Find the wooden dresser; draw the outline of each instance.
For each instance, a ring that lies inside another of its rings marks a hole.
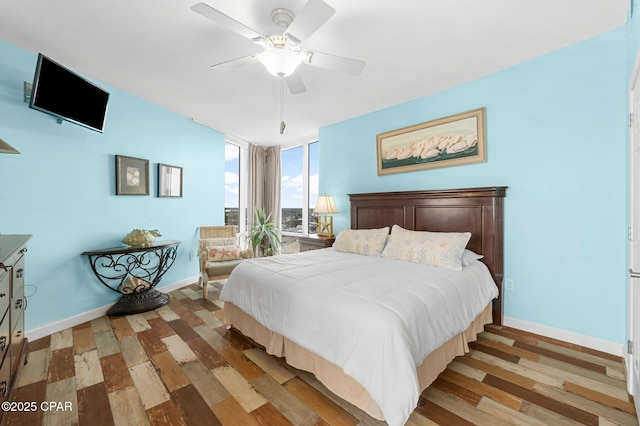
[[[30,235],[0,235],[0,367],[0,403],[11,399],[15,388],[20,368],[25,364],[28,352],[27,347],[28,342],[24,335],[24,311],[26,307],[26,300],[24,296],[24,272],[26,245],[31,237]],[[0,423],[4,423],[6,411],[3,410]]]
[[[335,241],[335,237],[323,237],[316,234],[311,235],[298,237],[298,241],[300,246],[300,252],[331,247]]]

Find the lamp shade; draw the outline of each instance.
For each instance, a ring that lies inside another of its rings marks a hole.
[[[332,195],[325,195],[320,196],[319,195],[314,210],[315,213],[323,214],[327,214],[338,213],[338,209],[337,209]]]
[[[301,63],[301,58],[300,54],[285,48],[275,47],[277,48],[270,48],[262,52],[255,57],[264,65],[268,72],[277,77],[286,77],[292,74]]]
[[[0,153],[5,154],[19,154],[20,152],[16,149],[0,138]]]

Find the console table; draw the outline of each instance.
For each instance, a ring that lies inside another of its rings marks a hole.
[[[81,254],[88,257],[90,265],[95,275],[104,286],[122,295],[118,301],[108,310],[107,315],[124,315],[140,313],[155,309],[167,304],[170,296],[155,289],[163,276],[173,264],[176,258],[178,245],[182,242],[174,240],[156,242],[147,247],[137,247],[125,246],[87,251]]]

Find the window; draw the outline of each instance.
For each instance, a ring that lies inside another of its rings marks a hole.
[[[246,232],[246,205],[247,183],[245,178],[247,167],[247,148],[230,142],[226,142],[225,147],[225,225],[236,225],[240,234]]]
[[[295,233],[300,234],[315,233],[317,229],[317,221],[316,216],[313,212],[318,194],[319,170],[318,156],[319,142],[314,142],[282,151],[282,179],[281,183],[282,231],[286,233]]]

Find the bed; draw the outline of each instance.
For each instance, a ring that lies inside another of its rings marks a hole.
[[[391,259],[342,252],[332,248],[247,261],[233,271],[222,292],[225,322],[264,347],[269,354],[285,358],[290,365],[311,372],[332,392],[376,418],[385,420],[392,426],[404,424],[417,404],[420,394],[455,357],[468,351],[467,343],[474,340],[488,322],[502,323],[503,236],[503,202],[507,187],[487,187],[466,189],[350,194],[352,230],[373,230],[396,226],[411,231],[472,233],[466,248],[482,256],[481,262],[470,262],[459,271]],[[429,293],[422,293],[425,287],[433,288]],[[433,278],[425,281],[427,274]]]

